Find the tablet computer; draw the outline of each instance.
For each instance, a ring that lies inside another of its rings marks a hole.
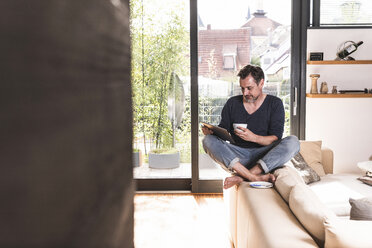
[[[203,122],[201,124],[206,127],[213,131],[213,134],[217,136],[223,140],[227,141],[232,144],[235,144],[235,142],[231,135],[230,134],[226,129],[210,124]]]

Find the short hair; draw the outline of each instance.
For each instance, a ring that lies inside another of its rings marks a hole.
[[[264,73],[261,67],[248,64],[248,65],[245,66],[239,71],[238,76],[241,78],[239,79],[244,79],[250,75],[255,79],[257,86],[261,80],[262,79],[264,79]]]

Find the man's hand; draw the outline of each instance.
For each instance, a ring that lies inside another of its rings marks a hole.
[[[202,126],[202,131],[204,135],[208,135],[213,134],[213,131],[208,128],[204,126]]]
[[[255,142],[256,142],[256,136],[253,132],[246,128],[238,126],[234,131],[234,133],[242,139],[246,141]]]
[[[273,135],[267,136],[262,136],[254,134],[253,132],[246,128],[240,127],[236,127],[238,128],[234,130],[234,132],[237,136],[246,141],[253,142],[264,146],[268,145],[272,143],[278,139],[277,136]]]

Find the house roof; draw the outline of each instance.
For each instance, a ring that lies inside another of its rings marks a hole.
[[[248,20],[242,27],[251,27],[251,35],[254,36],[267,36],[269,30],[275,30],[278,26],[282,25],[281,24],[267,17],[265,12],[258,10],[253,15],[253,17]]]
[[[205,26],[199,14],[198,15],[198,27],[201,28],[201,27],[204,28]]]

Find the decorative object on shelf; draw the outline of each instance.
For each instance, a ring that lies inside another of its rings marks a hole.
[[[364,90],[340,90],[339,92],[342,94],[364,94],[368,93],[368,89],[365,88]]]
[[[369,89],[369,93],[372,94],[372,89]]]
[[[337,55],[336,53],[337,57],[335,60],[355,60],[353,57],[349,56],[351,54],[356,51],[359,46],[363,44],[363,41],[360,41],[357,43],[353,41],[345,41],[347,42],[343,42],[338,48]]]
[[[312,80],[311,88],[310,93],[313,94],[318,94],[317,81],[317,80],[320,76],[320,74],[310,74],[310,76]]]
[[[310,52],[310,56],[309,60],[312,61],[323,61],[323,53],[321,52]]]
[[[328,87],[326,82],[322,82],[321,84],[320,91],[321,94],[327,94],[328,92]]]
[[[337,88],[337,86],[333,86],[332,89],[332,94],[337,94],[338,93]]]

